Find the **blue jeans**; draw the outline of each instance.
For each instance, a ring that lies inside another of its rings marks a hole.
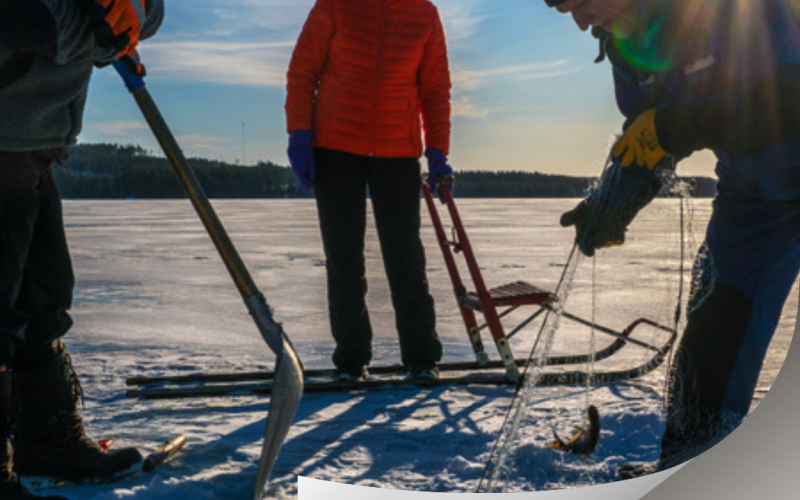
[[[689,306],[688,324],[675,358],[669,394],[666,431],[662,443],[662,457],[667,457],[685,447],[723,437],[739,425],[748,413],[767,349],[777,326],[782,309],[800,270],[800,200],[786,194],[800,191],[796,168],[775,172],[769,177],[735,176],[730,170],[720,171],[719,193],[715,202],[704,245],[695,263],[695,279]],[[771,189],[776,185],[782,185],[781,190]]]

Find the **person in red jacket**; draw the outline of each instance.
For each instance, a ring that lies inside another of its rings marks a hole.
[[[435,192],[437,181],[454,174],[447,160],[450,135],[450,78],[444,30],[436,7],[427,0],[317,0],[300,34],[288,69],[286,110],[289,139],[288,157],[299,184],[305,191],[314,187],[326,259],[330,323],[336,346],[333,357],[338,380],[357,380],[365,377],[371,357],[372,330],[365,301],[366,290],[364,247],[367,191],[370,196],[395,312],[403,363],[412,379],[437,378],[442,347],[435,329],[434,305],[427,283],[424,251],[420,238],[420,157],[423,152],[423,130],[428,164],[428,183]]]

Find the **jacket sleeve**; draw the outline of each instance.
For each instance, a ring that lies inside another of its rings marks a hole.
[[[95,43],[94,30],[84,9],[77,0],[2,0],[0,4],[0,43],[15,51],[29,53],[50,59],[59,64],[82,60],[107,60],[115,56],[112,48],[100,47]],[[163,0],[146,0],[148,19],[142,29],[142,38],[152,35],[159,27],[164,14]]]
[[[295,46],[287,74],[287,96],[285,106],[287,121],[287,133],[296,130],[311,130],[313,126],[314,103],[321,75],[325,67],[335,29],[334,9],[331,0],[318,0],[310,12]]]
[[[727,153],[749,153],[782,141],[800,133],[800,65],[792,64],[779,67],[773,76],[762,78],[759,82],[734,89],[722,96],[700,103],[679,105],[658,110],[656,116],[656,129],[663,148],[674,155],[687,156],[693,152],[706,148]]]
[[[444,31],[438,11],[434,8],[433,17],[433,28],[430,36],[424,47],[423,53],[418,73],[418,80],[420,104],[426,147],[442,150],[445,154],[449,154],[451,128],[451,83],[446,43]]]
[[[774,144],[800,133],[800,36],[797,19],[781,0],[767,0],[753,4],[757,10],[742,18],[743,25],[718,19],[716,33],[711,35],[720,41],[714,55],[718,68],[718,92],[701,101],[682,103],[656,110],[656,129],[663,148],[672,154],[684,156],[705,148],[728,153],[748,153]]]
[[[140,40],[145,40],[153,36],[158,30],[163,22],[165,9],[164,8],[164,0],[146,0],[145,3],[146,7],[147,17],[145,24],[141,27]]]

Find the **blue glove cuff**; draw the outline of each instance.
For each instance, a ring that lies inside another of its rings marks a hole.
[[[447,158],[446,154],[442,150],[434,148],[427,148],[424,153],[426,157],[429,161],[442,161],[446,162]]]
[[[429,169],[431,174],[442,175],[453,175],[453,170],[447,162],[447,155],[441,150],[433,148],[427,148],[425,151],[425,155],[428,161]]]
[[[289,147],[311,147],[313,140],[313,130],[295,130],[290,132],[289,137]]]

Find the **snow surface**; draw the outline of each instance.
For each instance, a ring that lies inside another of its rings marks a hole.
[[[74,313],[76,325],[66,338],[86,393],[85,421],[93,437],[114,437],[116,447],[136,446],[146,453],[174,434],[185,433],[190,441],[184,453],[150,474],[138,474],[110,485],[31,484],[36,491],[84,500],[117,499],[250,499],[269,399],[255,396],[159,401],[126,399],[126,377],[269,369],[274,359],[259,335],[225,269],[186,200],[65,201],[65,215],[77,278]],[[275,469],[268,496],[293,499],[297,494],[297,476],[384,488],[446,492],[474,492],[511,401],[512,388],[472,386],[306,395]],[[661,409],[664,369],[642,379],[610,386],[537,388],[520,438],[508,455],[508,491],[537,491],[613,482],[615,470],[623,461],[655,459],[662,429]],[[213,202],[239,251],[308,368],[329,367],[332,343],[327,322],[324,262],[313,200],[221,200]],[[566,309],[619,330],[641,315],[670,324],[676,297],[679,269],[676,202],[658,200],[633,223],[626,245],[580,264]],[[558,215],[576,200],[525,200],[459,200],[460,209],[489,287],[523,279],[548,289],[556,286],[571,245],[572,232],[558,227]],[[445,347],[445,362],[473,359],[432,229],[425,215],[423,233],[427,250],[429,279],[437,307],[439,332]],[[367,228],[367,259],[376,364],[396,364],[399,357],[393,317],[374,227]],[[600,408],[603,430],[598,448],[586,461],[544,448],[555,425],[563,436],[581,421],[581,412],[589,402]],[[795,286],[764,366],[757,396],[762,398],[782,366],[794,328],[798,294]],[[590,331],[565,321],[555,337],[554,353],[583,352],[590,344]],[[711,208],[708,199],[691,203],[691,248],[698,246]],[[627,348],[611,359],[597,364],[596,370],[632,366],[648,357],[642,349]],[[517,356],[527,356],[538,329],[538,321],[511,340]],[[659,342],[656,332],[640,331],[639,339]],[[497,358],[487,334],[487,351]],[[598,346],[611,341],[598,335]],[[690,268],[693,249],[684,264]]]

